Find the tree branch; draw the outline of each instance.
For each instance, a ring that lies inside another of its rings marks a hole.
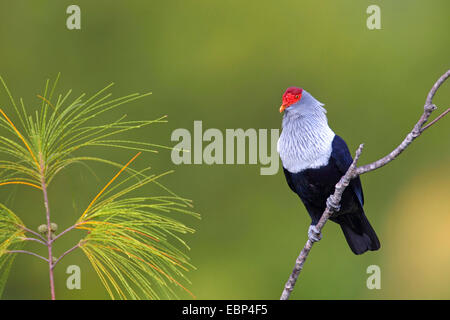
[[[23,238],[19,238],[23,241],[34,241],[42,244],[46,246],[47,246],[47,242],[46,244],[45,242],[35,238],[27,237],[21,237]]]
[[[22,225],[20,225],[18,224],[19,227],[23,229],[23,230],[32,234],[36,236],[42,240],[44,241],[48,241],[43,236],[36,232]]]
[[[24,253],[30,255],[32,255],[41,259],[47,262],[48,262],[48,259],[45,258],[35,253],[29,251],[21,250],[9,250],[4,252],[9,253]]]
[[[55,292],[54,275],[52,265],[53,256],[52,251],[53,250],[52,245],[51,219],[50,212],[48,196],[47,188],[47,184],[45,176],[45,165],[44,160],[41,153],[39,153],[39,159],[40,157],[39,164],[40,172],[41,188],[43,193],[44,205],[46,214],[47,230],[48,230],[47,235],[47,242],[46,240],[48,251],[48,259],[47,259],[49,266],[49,276],[51,299],[55,301]]]
[[[78,223],[71,226],[64,230],[53,238],[51,241],[51,243],[52,243],[59,238],[68,232],[74,229],[80,225],[78,224]]]
[[[333,213],[339,210],[342,195],[345,189],[349,184],[351,180],[360,175],[377,169],[387,164],[395,159],[399,155],[419,136],[427,129],[445,116],[449,112],[450,108],[445,111],[426,126],[423,126],[428,120],[432,112],[437,108],[431,101],[439,88],[450,76],[450,69],[436,81],[428,94],[424,107],[424,111],[419,120],[414,127],[397,148],[383,158],[369,164],[357,168],[357,163],[362,152],[363,144],[360,145],[356,152],[355,157],[351,165],[345,174],[335,186],[335,192],[327,199],[326,208],[319,221],[316,226],[319,233],[325,224]],[[297,259],[293,270],[289,278],[284,287],[280,300],[288,300],[309,253],[314,243],[308,239],[304,247],[301,251]]]
[[[442,114],[437,117],[432,121],[424,127],[422,128],[422,132],[429,128],[431,126],[438,121],[443,117],[449,112],[450,112],[450,108],[447,109],[447,110],[442,113]]]
[[[52,270],[53,270],[58,262],[65,256],[79,247],[80,247],[80,243],[77,244],[73,247],[62,254],[52,265]]]

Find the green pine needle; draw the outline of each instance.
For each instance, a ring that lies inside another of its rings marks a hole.
[[[140,94],[136,93],[114,99],[109,91],[113,84],[107,86],[88,98],[83,94],[71,100],[71,90],[64,94],[55,93],[59,76],[52,84],[47,80],[43,94],[36,97],[40,100],[40,109],[28,114],[24,101],[16,103],[4,80],[0,78],[11,105],[7,108],[0,107],[0,186],[18,184],[39,189],[49,185],[66,167],[76,163],[96,162],[108,164],[119,170],[91,202],[74,225],[77,229],[86,230],[86,234],[78,244],[88,259],[112,299],[145,299],[176,298],[178,288],[194,296],[184,285],[189,282],[184,273],[193,268],[185,252],[188,248],[179,235],[195,231],[177,220],[177,214],[199,215],[191,211],[192,206],[189,200],[179,197],[158,181],[163,176],[172,172],[148,175],[149,168],[139,171],[129,166],[141,152],[155,152],[159,149],[171,149],[164,146],[147,142],[120,139],[120,134],[153,124],[166,122],[165,116],[152,120],[128,120],[123,116],[113,122],[96,124],[91,121],[125,104],[147,96],[152,93]],[[6,281],[7,274],[15,255],[7,252],[24,245],[24,225],[12,211],[0,203],[0,285],[0,295]],[[93,146],[140,152],[125,165],[99,157],[78,155],[78,151]],[[134,195],[136,190],[145,188],[150,183],[157,185],[162,193],[146,196]]]

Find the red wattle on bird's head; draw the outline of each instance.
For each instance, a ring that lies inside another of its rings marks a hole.
[[[302,95],[303,89],[296,87],[289,87],[285,92],[283,95],[282,100],[282,104],[279,110],[281,114],[281,112],[282,112],[291,105],[299,101],[300,100]]]

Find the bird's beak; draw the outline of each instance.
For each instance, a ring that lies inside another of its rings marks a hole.
[[[281,106],[279,110],[280,114],[281,113],[288,107],[285,105],[281,105]]]

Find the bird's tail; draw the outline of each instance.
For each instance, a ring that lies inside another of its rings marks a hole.
[[[339,215],[336,220],[340,225],[344,234],[348,244],[353,252],[358,255],[363,253],[369,250],[372,251],[378,250],[380,247],[380,243],[378,238],[374,230],[370,224],[367,218],[362,210],[357,213]]]

